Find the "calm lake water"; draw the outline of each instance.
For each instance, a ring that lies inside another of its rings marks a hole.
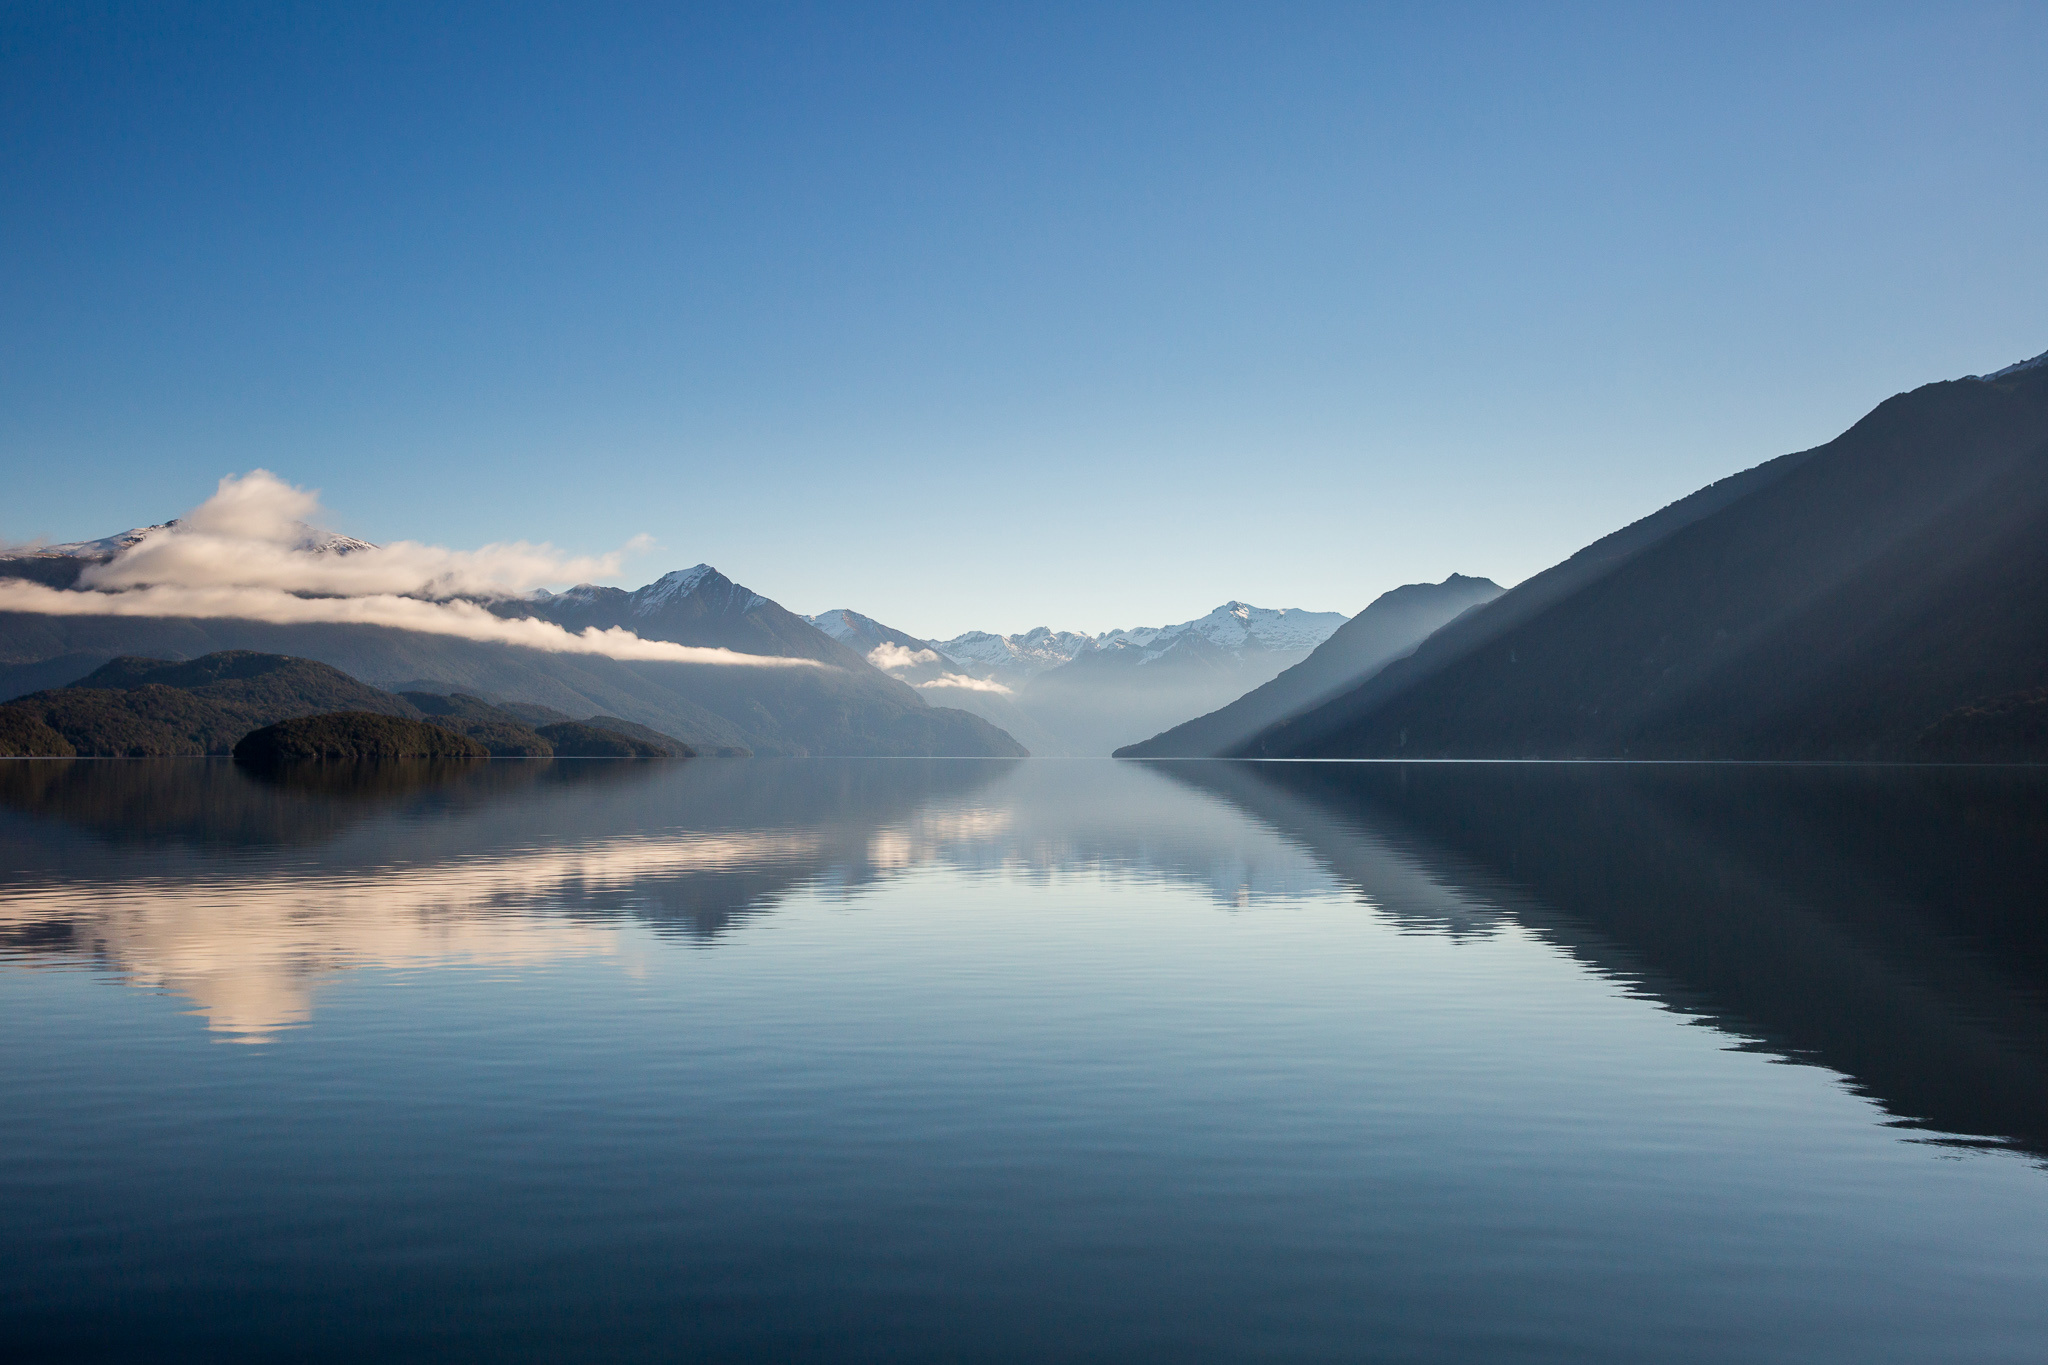
[[[2048,773],[2037,770],[816,760],[403,765],[266,782],[217,761],[0,763],[0,1338],[10,1359],[761,1360],[2042,1361],[2048,1354]]]

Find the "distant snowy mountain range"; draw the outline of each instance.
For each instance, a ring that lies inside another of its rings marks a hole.
[[[1145,738],[1227,703],[1299,662],[1347,621],[1343,613],[1257,607],[1233,600],[1198,618],[1170,625],[1112,630],[1098,635],[1040,627],[1014,636],[971,631],[943,641],[918,638],[846,607],[806,618],[825,634],[865,654],[869,662],[951,706],[971,710],[1007,730],[1037,754],[1098,755]]]
[[[946,640],[917,640],[848,608],[806,618],[833,638],[870,649],[883,642],[932,650],[965,672],[1008,682],[1021,682],[1046,671],[1068,665],[1089,652],[1129,652],[1133,665],[1157,662],[1185,639],[1196,638],[1235,657],[1274,651],[1307,653],[1330,636],[1348,619],[1343,613],[1257,607],[1233,600],[1196,619],[1165,626],[1109,630],[1098,635],[1040,627],[1011,636],[973,630]]]

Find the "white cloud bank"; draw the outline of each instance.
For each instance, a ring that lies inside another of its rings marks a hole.
[[[539,619],[499,617],[474,600],[512,597],[545,585],[614,574],[627,548],[605,556],[563,556],[547,545],[518,542],[460,551],[405,541],[377,547],[316,530],[317,495],[258,470],[222,479],[216,494],[177,522],[151,530],[108,562],[84,569],[77,589],[61,590],[25,580],[0,579],[0,610],[51,615],[243,619],[275,624],[355,624],[380,626],[562,653],[594,654],[617,659],[725,665],[823,667],[815,660],[747,654],[646,639],[621,628],[575,632]]]
[[[865,656],[871,665],[885,672],[941,663],[944,657],[930,648],[913,650],[906,646],[884,641]],[[913,684],[920,689],[950,689],[985,692],[1008,696],[1013,694],[1013,689],[994,680],[977,678],[955,672],[944,672],[937,678]]]
[[[957,673],[946,673],[935,679],[916,684],[919,688],[926,689],[944,688],[995,693],[1008,696],[1013,694],[1013,689],[992,679],[983,679]]]
[[[930,649],[912,650],[905,646],[883,641],[865,656],[870,664],[881,670],[890,671],[941,662],[941,655]]]

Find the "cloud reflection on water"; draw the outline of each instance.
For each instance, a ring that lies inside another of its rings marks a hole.
[[[989,763],[825,763],[638,765],[616,779],[555,780],[544,765],[494,765],[408,781],[367,769],[356,787],[337,777],[284,792],[221,764],[78,764],[68,787],[48,768],[9,804],[36,814],[9,830],[10,878],[0,889],[0,951],[26,962],[89,959],[132,983],[189,997],[217,1034],[257,1042],[311,1019],[318,983],[348,969],[537,965],[571,956],[615,953],[624,922],[707,943],[802,889],[844,898],[916,869],[941,866],[972,876],[1011,876],[1045,888],[1069,876],[1165,881],[1199,888],[1220,906],[1337,889],[1302,850],[1216,801],[1127,768],[1099,767],[1109,782],[1071,783],[1075,768]],[[91,833],[39,860],[25,846],[50,843],[52,816]]]
[[[134,985],[172,991],[193,1001],[211,1029],[242,1042],[266,1042],[279,1030],[310,1021],[314,988],[323,977],[358,967],[518,966],[616,950],[617,926],[568,919],[546,908],[569,887],[594,896],[622,892],[640,880],[800,861],[816,853],[816,840],[792,833],[727,835],[628,838],[336,875],[306,870],[254,876],[31,885],[0,890],[0,940],[41,937],[113,966]]]

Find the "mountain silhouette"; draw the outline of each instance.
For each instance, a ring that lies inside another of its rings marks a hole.
[[[1835,440],[1722,481],[1620,531],[1454,622],[1356,687],[1256,735],[1235,752],[1270,757],[1603,757],[1725,759],[2048,758],[2026,702],[2048,679],[2048,365],[2029,364],[1990,376],[1928,385],[1888,400]]]
[[[1232,750],[1272,724],[1318,704],[1415,649],[1427,637],[1464,612],[1497,598],[1502,590],[1490,580],[1453,574],[1440,584],[1410,584],[1382,594],[1300,662],[1226,706],[1176,726],[1148,740],[1115,750],[1115,756],[1134,758],[1215,756]]]

